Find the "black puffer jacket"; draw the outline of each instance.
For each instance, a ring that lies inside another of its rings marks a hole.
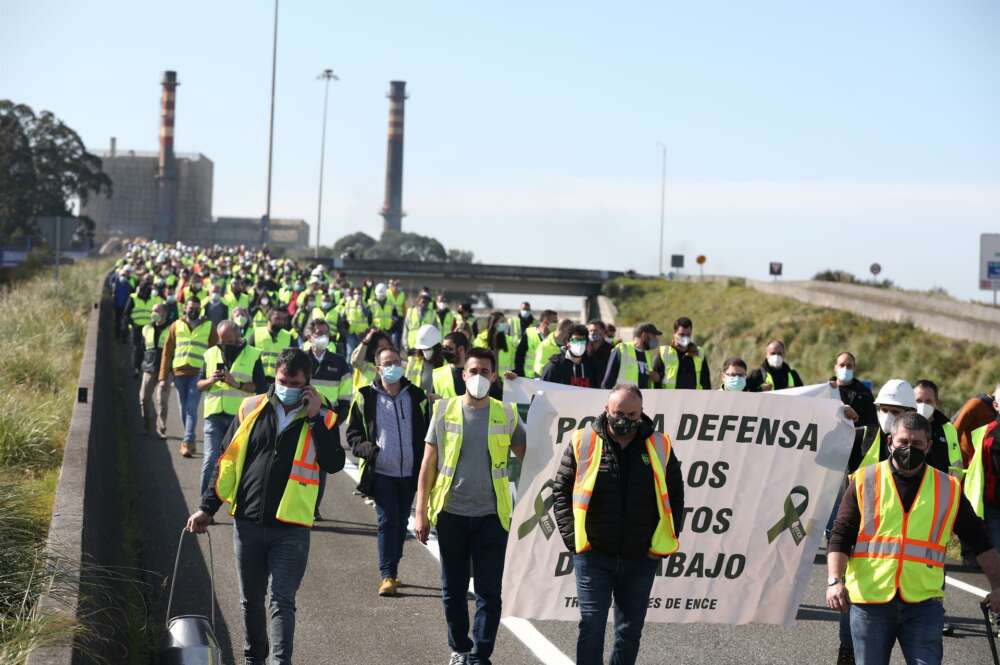
[[[602,414],[594,423],[594,428],[603,441],[599,471],[587,514],[586,525],[588,540],[595,551],[630,559],[641,559],[647,555],[653,533],[659,521],[652,468],[644,459],[647,451],[643,442],[653,433],[652,421],[644,415],[634,440],[623,449],[608,436],[606,415]],[[568,444],[555,478],[553,491],[555,518],[566,547],[571,551],[575,550],[575,533],[572,506],[572,495],[577,466],[572,444]],[[684,511],[684,487],[681,465],[672,448],[666,471],[668,491],[676,529],[680,534]]]

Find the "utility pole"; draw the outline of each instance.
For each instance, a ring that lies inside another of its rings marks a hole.
[[[664,230],[665,206],[666,161],[667,153],[666,146],[660,142],[656,143],[662,150],[661,185],[660,218],[659,262],[659,274],[661,277],[664,273],[663,266]]]
[[[323,112],[321,140],[321,152],[319,174],[318,213],[317,211],[316,234],[315,257],[318,260],[320,249],[320,234],[322,215],[322,208],[325,154],[326,134],[328,100],[329,84],[331,80],[340,80],[331,69],[326,69],[316,78],[325,81],[325,86]]]
[[[271,90],[268,150],[268,166],[266,196],[266,210],[261,229],[261,245],[267,243],[269,236],[271,213],[271,202],[273,155],[274,112],[275,106],[276,72],[276,64],[278,29],[278,0],[274,1],[274,7]]]

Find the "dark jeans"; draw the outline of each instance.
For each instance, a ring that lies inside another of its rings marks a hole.
[[[215,471],[218,460],[222,453],[222,443],[225,435],[231,423],[235,416],[224,414],[214,414],[204,418],[204,449],[201,474],[201,495],[203,496],[208,488]]]
[[[658,562],[648,558],[632,560],[592,551],[574,555],[574,565],[579,606],[581,615],[577,645],[577,665],[600,665],[603,661],[605,634],[609,609],[613,598],[614,602],[614,643],[609,665],[633,665],[636,661],[650,593]]]
[[[416,477],[399,478],[373,473],[373,492],[378,521],[378,550],[380,574],[382,578],[398,576],[398,565],[403,553],[403,547],[406,539],[408,522],[416,490]]]
[[[508,532],[504,529],[496,515],[477,517],[464,517],[441,511],[438,516],[436,527],[442,567],[442,597],[448,630],[448,641],[452,651],[470,653],[468,663],[488,665],[495,645],[501,615],[501,589]],[[470,575],[470,563],[475,587],[476,612],[470,641],[467,595]]]
[[[234,547],[240,590],[245,639],[244,654],[246,664],[264,664],[267,658],[269,645],[267,617],[264,601],[270,578],[270,640],[272,664],[287,665],[292,662],[296,607],[295,596],[304,574],[308,558],[310,539],[310,529],[301,527],[266,527],[247,520],[236,520],[234,528]]]
[[[942,599],[932,599],[919,603],[910,604],[900,601],[898,596],[887,604],[853,604],[850,610],[851,631],[853,640],[856,665],[888,665],[894,643],[898,640],[907,665],[941,665],[943,654],[942,632],[944,613]]]

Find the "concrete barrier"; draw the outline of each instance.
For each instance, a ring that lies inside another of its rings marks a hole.
[[[1000,346],[1000,310],[987,307],[919,294],[855,285],[815,281],[789,282],[748,280],[747,285],[766,293],[792,298],[808,304],[844,310],[878,320],[909,323],[922,329],[951,338]]]
[[[105,625],[95,625],[107,608],[97,605],[108,601],[80,589],[100,589],[102,594],[108,590],[107,568],[120,563],[122,535],[118,489],[114,402],[113,397],[113,315],[109,303],[95,304],[90,314],[78,381],[78,397],[74,406],[55,495],[46,549],[80,570],[80,584],[75,595],[68,598],[63,590],[57,599],[47,594],[40,598],[38,605],[40,611],[78,622],[101,636],[104,654],[112,663],[121,658],[121,648]],[[27,659],[27,665],[78,665],[90,662],[79,650],[79,642],[70,645],[35,650]]]

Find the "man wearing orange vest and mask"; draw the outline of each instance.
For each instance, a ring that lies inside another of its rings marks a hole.
[[[603,661],[605,632],[609,609],[614,599],[614,644],[610,662],[619,665],[633,665],[636,661],[650,593],[660,559],[676,551],[684,512],[684,491],[682,470],[668,437],[653,430],[653,423],[642,411],[642,393],[634,385],[620,385],[611,390],[605,410],[593,424],[575,433],[563,456],[553,486],[555,518],[565,544],[574,555],[574,566],[581,615],[576,655],[577,665],[598,665]]]
[[[893,645],[898,640],[906,662],[939,665],[943,657],[942,629],[944,618],[943,598],[944,568],[947,546],[953,532],[969,545],[993,590],[986,598],[995,612],[1000,610],[1000,556],[991,545],[984,524],[962,493],[959,480],[926,464],[926,456],[931,444],[931,426],[921,414],[907,411],[893,422],[888,460],[862,467],[853,474],[842,500],[829,543],[827,605],[832,609],[849,613],[854,657],[841,654],[837,662],[855,662],[861,665],[888,665]]]
[[[339,442],[336,414],[328,402],[310,384],[311,360],[304,350],[287,348],[277,356],[275,383],[266,394],[245,398],[223,441],[224,450],[208,489],[202,496],[200,509],[190,516],[186,528],[195,533],[204,533],[216,511],[226,502],[234,519],[234,545],[244,623],[244,662],[284,664],[292,663],[295,616],[295,596],[305,572],[318,493],[320,472],[335,473],[343,468],[346,456]],[[270,632],[266,619],[264,600],[270,579]]]

